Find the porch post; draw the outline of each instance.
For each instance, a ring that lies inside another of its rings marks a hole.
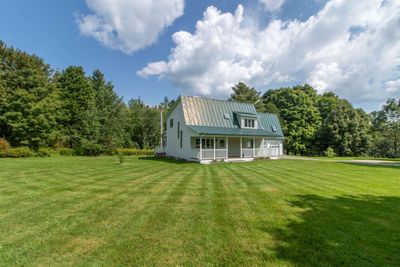
[[[213,149],[213,159],[217,158],[216,157],[216,139],[214,135]]]
[[[200,152],[199,159],[201,162],[202,158],[202,137],[200,134],[200,148],[199,152],[200,150],[199,154]]]
[[[255,137],[253,137],[253,158],[255,158],[256,157],[255,152],[255,147],[256,143],[255,142]]]
[[[228,158],[228,137],[225,138],[226,148],[226,158]]]
[[[240,158],[242,158],[242,137],[240,137]]]
[[[263,157],[267,156],[266,155],[266,148],[265,143],[265,139],[263,136],[262,141],[263,153]]]

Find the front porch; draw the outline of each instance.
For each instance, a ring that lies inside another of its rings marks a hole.
[[[215,160],[234,161],[247,161],[252,160],[255,158],[275,158],[279,156],[281,143],[279,140],[273,140],[267,137],[221,137],[202,136],[198,137],[192,137],[191,143],[192,155],[191,159],[204,163],[210,162]]]

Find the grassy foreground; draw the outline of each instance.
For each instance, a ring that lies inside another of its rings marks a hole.
[[[54,158],[0,159],[0,265],[8,266],[37,265],[49,266],[172,265],[217,265],[324,266],[391,266],[400,265],[400,167],[370,166],[328,162],[295,160],[259,161],[248,163],[203,165],[130,157],[121,166],[115,157],[82,158],[78,157],[60,157]]]

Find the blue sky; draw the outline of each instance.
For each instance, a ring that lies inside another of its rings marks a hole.
[[[399,55],[400,49],[398,40],[400,25],[398,1],[369,0],[362,1],[282,0],[227,1],[167,0],[150,1],[119,0],[57,1],[44,0],[38,1],[15,0],[2,2],[0,21],[0,39],[7,44],[40,56],[55,69],[62,69],[70,65],[83,66],[88,73],[99,68],[114,85],[117,92],[126,100],[139,96],[148,104],[157,104],[166,96],[174,98],[181,92],[225,99],[230,93],[230,86],[239,81],[244,81],[262,91],[267,89],[307,82],[322,92],[331,90],[343,97],[350,99],[354,104],[370,110],[379,106],[386,98],[400,95]]]

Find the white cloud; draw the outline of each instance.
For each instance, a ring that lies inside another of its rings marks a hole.
[[[286,0],[259,0],[260,3],[264,6],[265,10],[269,11],[270,12],[275,12],[279,10],[285,1]]]
[[[400,94],[400,79],[396,79],[398,80],[393,80],[385,82],[385,88],[387,92],[392,93],[396,93],[396,92]]]
[[[340,68],[336,62],[332,63],[326,64],[325,63],[321,63],[317,64],[315,68],[310,74],[306,82],[313,85],[315,89],[321,93],[325,92],[325,91],[329,90],[329,86],[338,82],[339,81],[343,80],[344,77],[343,72]]]
[[[219,97],[228,96],[231,92],[230,87],[239,81],[244,81],[259,89],[273,88],[286,85],[308,82],[322,92],[330,90],[356,103],[377,102],[394,95],[398,91],[397,82],[400,76],[400,0],[330,0],[322,10],[305,21],[282,21],[274,18],[264,29],[257,28],[254,23],[247,23],[242,5],[238,7],[235,13],[223,13],[214,7],[210,7],[205,11],[203,19],[197,22],[195,32],[176,32],[172,37],[175,45],[167,61],[161,61],[150,64],[137,73],[143,77],[154,75],[171,80],[173,84],[186,92]]]
[[[144,0],[140,1],[132,0],[86,0],[87,5],[94,14],[79,16],[77,19],[78,26],[80,31],[83,35],[92,37],[107,47],[120,50],[129,54],[133,53],[156,42],[159,35],[164,29],[172,24],[176,18],[180,17],[183,13],[184,7],[184,0]]]

